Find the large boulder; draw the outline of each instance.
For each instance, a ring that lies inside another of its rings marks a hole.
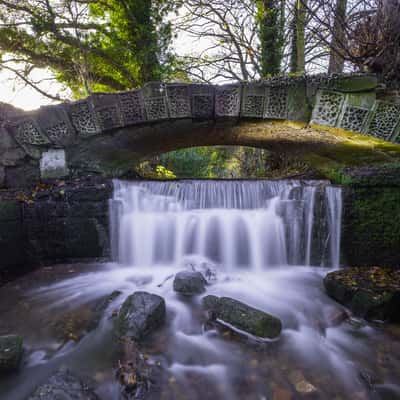
[[[203,300],[203,307],[211,312],[213,317],[231,325],[236,328],[258,337],[271,339],[276,338],[280,335],[282,328],[282,324],[280,319],[265,312],[254,308],[248,305],[228,297],[219,298],[215,296],[205,296]]]
[[[123,304],[121,308],[118,316],[115,322],[115,331],[118,337],[129,337],[135,340],[140,340],[160,327],[165,322],[166,309],[165,302],[163,298],[157,295],[138,291],[128,297]]]
[[[205,292],[207,282],[202,273],[194,271],[181,271],[175,275],[175,280],[174,278],[173,286],[174,290],[180,294],[187,296],[191,296],[201,294]]]
[[[23,352],[23,340],[20,336],[14,335],[10,335],[6,336],[0,336],[0,373],[5,372],[10,372],[16,370],[19,366],[22,358]]]
[[[57,373],[50,377],[50,379],[44,384],[38,387],[32,395],[26,400],[54,400],[58,399],[67,400],[99,400],[99,398],[90,386],[80,378],[76,376],[66,369],[60,369]]]
[[[400,270],[376,267],[368,268],[355,267],[353,268],[347,268],[329,273],[324,279],[324,285],[329,296],[345,306],[349,307],[355,315],[371,320],[384,320],[396,322],[400,320]]]

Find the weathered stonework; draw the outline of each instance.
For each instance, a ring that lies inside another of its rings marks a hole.
[[[169,118],[168,106],[165,85],[161,83],[148,83],[143,88],[144,102],[148,121],[156,121],[165,120]]]
[[[215,97],[215,113],[216,117],[239,117],[240,112],[241,96],[241,86],[238,84],[234,84],[232,85],[224,85],[216,88]]]
[[[0,262],[0,276],[7,273],[11,276],[38,265],[60,261],[100,258],[106,258],[110,255],[109,233],[108,202],[112,194],[112,182],[104,180],[71,182],[61,186],[49,186],[39,191],[33,198],[30,192],[26,192],[25,202],[8,199],[16,196],[10,192],[0,191],[0,251],[2,255]]]
[[[174,135],[175,123],[193,121],[186,135],[197,135],[192,128],[237,124],[241,119],[280,120],[298,121],[339,128],[373,136],[389,141],[400,143],[400,104],[382,101],[382,93],[376,96],[377,78],[366,74],[347,75],[281,76],[253,83],[238,83],[220,86],[216,85],[154,82],[146,84],[142,89],[111,94],[97,93],[84,100],[67,104],[45,107],[30,113],[12,113],[0,117],[3,124],[0,128],[0,167],[4,168],[3,184],[20,185],[22,167],[27,168],[29,177],[40,176],[39,162],[50,149],[65,150],[69,164],[64,167],[74,175],[85,175],[88,171],[98,173],[107,170],[106,176],[118,176],[118,172],[137,161],[145,148],[146,154],[150,154],[155,140],[161,140],[165,144],[163,148],[173,150],[183,146],[182,142],[167,143]],[[202,143],[199,137],[193,137],[193,145],[235,144],[236,140],[233,128],[231,138],[224,136],[224,140],[216,136],[213,144],[208,138]],[[256,138],[248,137],[242,145],[261,145]],[[120,140],[121,133],[131,129],[130,137]],[[166,134],[159,137],[157,126],[162,126]],[[10,179],[14,174],[17,178],[15,184]],[[154,133],[147,141],[145,134]],[[38,168],[36,174],[31,172],[33,167]],[[136,141],[140,141],[140,149],[136,148]],[[76,154],[81,161],[76,164]]]

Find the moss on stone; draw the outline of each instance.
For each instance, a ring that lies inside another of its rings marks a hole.
[[[345,190],[343,228],[343,251],[348,264],[353,264],[356,262],[363,265],[376,265],[400,267],[400,187],[361,187],[357,186]]]
[[[347,93],[358,92],[371,91],[377,88],[378,82],[376,75],[363,75],[361,76],[343,76],[336,79],[333,86],[333,89]]]

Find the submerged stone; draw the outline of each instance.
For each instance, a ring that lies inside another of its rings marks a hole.
[[[340,303],[350,308],[355,315],[371,320],[375,320],[400,321],[400,270],[376,267],[368,268],[355,267],[340,270],[329,273],[324,279],[324,285],[329,296],[330,296]]]
[[[202,273],[193,271],[181,271],[175,275],[175,278],[173,284],[174,291],[186,296],[191,296],[200,294],[204,293],[206,289],[205,287],[207,283]]]
[[[57,399],[68,400],[99,400],[99,398],[90,386],[80,378],[76,376],[66,369],[61,369],[56,373],[50,377],[48,381],[42,385],[38,387],[35,391],[27,400],[53,400]]]
[[[157,329],[164,323],[166,314],[166,308],[164,299],[157,295],[138,291],[128,297],[123,304],[117,318],[114,323],[115,331],[118,337],[122,337],[126,336],[139,341]]]
[[[0,372],[10,372],[19,368],[23,353],[23,341],[22,337],[15,335],[9,335],[7,336],[0,336]]]
[[[51,329],[54,335],[58,340],[65,341],[72,340],[77,342],[87,334],[97,328],[107,308],[122,292],[115,291],[110,294],[75,308],[64,313],[59,314],[50,322]]]
[[[214,317],[227,323],[238,329],[258,337],[272,339],[277,337],[280,335],[282,328],[282,323],[280,319],[265,312],[254,308],[248,305],[228,297],[219,298],[215,296],[205,296],[203,300],[203,307],[208,310],[211,311]]]

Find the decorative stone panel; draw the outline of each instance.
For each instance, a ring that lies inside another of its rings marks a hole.
[[[72,143],[76,136],[75,132],[67,113],[64,105],[58,105],[56,106],[50,106],[41,108],[36,116],[36,120],[42,132],[44,132],[52,144],[57,147],[62,147]]]
[[[369,109],[347,105],[346,106],[342,116],[339,122],[339,127],[346,130],[358,132],[362,132],[368,117],[369,113]]]
[[[266,88],[263,84],[250,84],[243,87],[243,94],[241,110],[241,114],[243,117],[258,118],[263,118]]]
[[[72,103],[68,106],[68,112],[74,127],[78,133],[79,136],[86,137],[97,135],[101,133],[101,129],[97,120],[96,115],[93,109],[91,101],[87,100],[80,101]]]
[[[121,111],[120,111],[118,95],[116,94],[106,94],[98,93],[91,96],[90,100],[95,114],[96,120],[98,124],[101,131],[105,131],[121,127],[123,126],[123,119]]]
[[[390,140],[395,133],[395,129],[400,122],[400,104],[389,103],[381,101],[377,101],[372,111],[372,115],[369,122],[368,128],[366,129],[366,133],[384,140]]]
[[[195,119],[210,119],[214,118],[215,104],[215,87],[211,85],[201,84],[195,84],[191,86],[191,95],[192,117]]]
[[[327,91],[323,90],[325,91],[320,91],[317,95],[316,105],[315,105],[312,116],[312,123],[322,125],[335,127],[340,115],[343,105],[346,96],[341,93],[331,91]]]
[[[128,91],[119,93],[118,96],[120,107],[121,112],[123,120],[125,126],[128,125],[137,124],[146,121],[146,115],[143,95],[141,90],[137,90],[133,91]]]
[[[12,129],[14,133],[16,139],[19,144],[23,145],[27,144],[28,145],[41,146],[46,145],[50,143],[49,139],[41,132],[40,128],[32,117],[28,119],[24,119],[16,122]]]
[[[237,84],[235,85],[225,85],[216,87],[215,96],[215,115],[218,117],[238,117],[240,113],[241,99],[241,86]]]
[[[287,119],[288,111],[288,89],[286,85],[282,86],[273,86],[267,87],[267,95],[265,103],[264,118],[275,119]]]
[[[161,83],[148,83],[143,87],[144,100],[147,117],[148,121],[164,120],[169,118],[169,114],[168,109],[166,92],[165,85]]]
[[[167,84],[166,87],[170,117],[173,118],[190,118],[191,116],[190,86],[191,85],[185,84]]]
[[[30,115],[22,118],[17,118],[11,121],[8,126],[8,130],[12,135],[17,143],[26,154],[35,159],[39,159],[43,150],[43,147],[48,145],[51,143],[47,137],[41,130],[35,119],[35,112]]]

